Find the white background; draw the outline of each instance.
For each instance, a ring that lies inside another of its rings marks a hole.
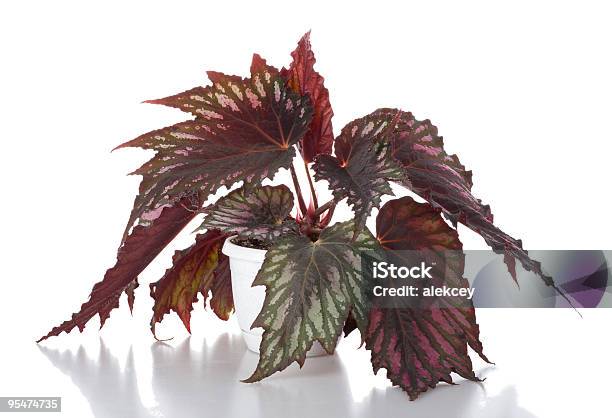
[[[335,113],[335,133],[347,122],[381,107],[400,107],[437,124],[450,152],[458,153],[463,163],[474,172],[474,193],[492,206],[497,224],[533,249],[611,249],[610,176],[612,94],[611,11],[605,2],[421,2],[303,2],[292,7],[288,2],[210,2],[4,2],[0,8],[0,128],[2,139],[0,330],[0,396],[63,396],[65,416],[251,416],[298,415],[344,416],[609,417],[610,335],[611,311],[585,311],[583,320],[569,310],[478,311],[485,351],[497,366],[474,365],[487,380],[481,385],[465,381],[454,387],[442,385],[414,402],[385,382],[384,371],[373,377],[366,352],[353,337],[341,343],[337,357],[311,360],[299,374],[294,368],[253,386],[240,383],[254,368],[257,357],[246,352],[234,322],[222,323],[198,305],[195,309],[190,340],[174,315],[167,316],[159,334],[176,337],[166,345],[155,344],[147,329],[151,306],[147,283],[157,279],[169,265],[173,246],[142,274],[133,319],[123,301],[100,333],[94,320],[83,335],[74,332],[38,346],[33,341],[79,308],[93,285],[115,261],[115,252],[140,179],[124,175],[144,161],[147,153],[134,149],[109,154],[114,146],[145,132],[186,118],[179,111],[140,103],[206,83],[205,69],[247,75],[252,52],[259,52],[277,67],[289,64],[289,54],[302,34],[310,28],[319,71],[325,76]],[[466,249],[484,248],[484,241],[464,228],[460,230]],[[183,248],[192,241],[188,227],[176,245]]]

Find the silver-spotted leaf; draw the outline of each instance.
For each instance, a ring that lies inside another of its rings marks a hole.
[[[149,216],[147,226],[141,225],[136,226],[124,241],[119,249],[115,266],[109,269],[102,280],[93,287],[89,300],[82,305],[80,311],[72,315],[71,319],[52,329],[46,336],[42,337],[39,341],[58,335],[62,332],[68,333],[75,327],[82,331],[89,320],[98,313],[102,327],[114,308],[118,307],[121,294],[125,291],[128,296],[128,303],[132,309],[137,277],[195,216],[201,203],[190,199],[184,198],[174,206],[164,208],[159,210],[155,217]]]
[[[313,242],[307,237],[300,235],[282,237],[268,250],[264,263],[252,285],[266,285],[266,295],[262,310],[252,325],[265,329],[260,347],[260,359],[255,371],[245,382],[255,382],[285,368],[295,361],[302,365],[307,352],[315,341],[319,342],[327,352],[332,353],[350,311],[361,330],[366,328],[368,307],[363,290],[364,285],[361,270],[361,252],[377,251],[379,245],[367,229],[363,231],[352,241],[354,226],[353,222],[343,222],[324,229],[317,241]]]
[[[297,230],[297,223],[289,216],[294,204],[293,194],[288,187],[282,185],[278,186],[264,186],[253,189],[249,194],[242,188],[238,189],[221,198],[213,205],[206,209],[207,214],[201,228],[212,229],[217,229],[232,235],[238,235],[242,238],[255,238],[267,241],[271,241],[283,235]]]
[[[214,83],[210,86],[197,88],[153,102],[179,108],[196,116],[195,120],[191,120],[145,134],[119,147],[138,147],[155,150],[156,155],[135,172],[143,177],[125,233],[146,213],[171,203],[186,195],[197,194],[204,200],[224,185],[229,187],[239,181],[244,181],[245,188],[256,186],[264,179],[273,176],[278,169],[289,165],[295,154],[293,146],[300,140],[308,128],[312,117],[312,108],[308,97],[295,93],[287,87],[279,72],[256,55],[253,61],[251,77],[246,79],[210,72],[209,76]]]
[[[160,280],[150,285],[150,293],[154,301],[151,329],[155,336],[155,325],[163,320],[164,315],[172,311],[176,312],[186,328],[190,332],[190,321],[193,304],[197,301],[199,292],[202,296],[205,304],[210,291],[213,291],[213,298],[217,298],[214,304],[211,299],[211,304],[216,314],[222,319],[226,319],[233,308],[233,300],[231,296],[231,280],[227,264],[227,257],[220,251],[227,235],[215,230],[211,230],[196,236],[196,242],[189,248],[175,252],[172,267],[168,269]]]
[[[488,245],[495,251],[504,255],[504,260],[512,277],[516,280],[515,259],[519,261],[526,270],[534,272],[548,285],[556,289],[561,295],[565,296],[555,285],[551,277],[543,273],[539,262],[530,258],[521,241],[510,236],[494,225],[490,207],[484,204],[471,193],[472,181],[472,173],[463,166],[456,155],[450,155],[445,151],[442,137],[438,135],[437,129],[429,120],[419,121],[410,113],[391,109],[379,109],[372,114],[397,115],[393,131],[390,135],[394,156],[402,165],[406,173],[403,184],[426,200],[435,207],[441,209],[446,217],[454,224],[460,222],[482,236]]]
[[[346,197],[349,205],[353,207],[355,214],[357,231],[362,229],[372,209],[380,205],[381,196],[392,193],[389,181],[403,181],[404,173],[401,167],[392,156],[388,135],[391,131],[396,115],[376,112],[356,120],[344,127],[334,143],[335,156],[325,155],[318,156],[313,167],[315,172],[315,179],[328,181],[335,199],[340,200]]]
[[[456,298],[441,297],[423,306],[409,307],[401,303],[400,298],[390,298],[392,306],[373,303],[368,329],[365,336],[366,348],[371,350],[371,358],[375,374],[381,368],[385,368],[389,379],[408,393],[413,400],[422,392],[442,381],[452,383],[451,373],[456,373],[467,379],[478,380],[474,373],[468,351],[468,345],[486,361],[479,338],[479,328],[476,322],[474,309],[470,301],[462,300],[458,302]],[[439,211],[428,204],[419,204],[409,197],[388,201],[381,209],[377,217],[377,238],[389,257],[397,259],[397,266],[407,254],[418,252],[419,258],[430,260],[433,278],[422,286],[468,287],[468,281],[463,278],[464,256],[457,232],[446,224]]]

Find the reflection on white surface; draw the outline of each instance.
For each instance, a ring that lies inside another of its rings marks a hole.
[[[257,384],[246,384],[239,382],[250,375],[257,363],[257,355],[247,351],[241,338],[238,334],[222,333],[215,338],[197,341],[188,338],[174,346],[163,343],[155,343],[141,351],[130,347],[127,353],[111,349],[101,338],[98,352],[79,347],[76,352],[39,347],[41,351],[55,367],[68,376],[86,398],[95,417],[198,417],[203,416],[226,417],[345,417],[402,416],[427,417],[431,416],[458,417],[515,417],[526,418],[535,416],[517,405],[517,393],[511,385],[488,397],[486,385],[464,381],[455,386],[441,385],[412,403],[400,389],[389,386],[383,376],[367,376],[364,364],[368,354],[365,350],[356,350],[345,341],[340,345],[338,355],[309,359],[301,371],[296,365]],[[484,378],[493,368],[489,367],[477,371]]]

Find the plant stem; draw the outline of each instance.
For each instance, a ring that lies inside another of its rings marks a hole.
[[[313,200],[314,208],[317,209],[318,207],[318,201],[313,182],[311,176],[309,168],[307,163],[304,159],[304,166],[310,188],[311,195]]]
[[[292,178],[294,186],[298,201],[299,206],[303,215],[307,213],[307,208],[304,201],[302,193],[297,176],[293,163],[290,166],[290,171]]]
[[[334,202],[336,201],[332,200],[317,208],[314,215],[317,216],[321,215],[321,214],[327,210],[333,205],[336,203]]]

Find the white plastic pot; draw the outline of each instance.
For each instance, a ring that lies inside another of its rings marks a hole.
[[[249,350],[258,354],[264,328],[250,328],[262,308],[265,297],[265,286],[251,286],[264,261],[266,250],[255,249],[237,245],[232,242],[233,238],[225,240],[222,252],[229,257],[231,274],[233,296],[236,313],[243,337]],[[311,349],[307,354],[308,358],[328,354],[316,340]]]

